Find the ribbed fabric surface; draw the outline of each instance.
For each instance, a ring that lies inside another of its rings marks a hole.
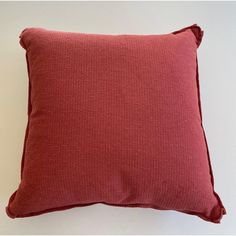
[[[172,33],[163,35],[102,35],[53,31],[37,28],[27,28],[22,33],[20,43],[26,51],[29,77],[29,95],[28,124],[26,132],[22,162],[22,171],[21,182],[18,189],[10,198],[7,212],[10,217],[25,217],[73,207],[101,203],[118,206],[135,207],[146,207],[167,210],[174,210],[198,216],[208,221],[219,223],[225,210],[213,187],[213,178],[205,135],[202,126],[198,79],[197,56],[197,48],[201,42],[203,33],[197,24]]]

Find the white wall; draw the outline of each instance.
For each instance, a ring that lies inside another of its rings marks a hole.
[[[23,2],[0,2],[0,8],[0,234],[7,234],[232,234],[236,234],[236,72],[236,2],[229,3],[185,2],[74,2],[70,3],[62,2]],[[122,208],[100,205],[81,208],[76,208],[62,212],[55,212],[31,218],[18,219],[12,220],[5,215],[5,208],[10,194],[16,189],[19,182],[21,157],[26,120],[27,102],[27,74],[24,51],[18,43],[18,35],[25,27],[36,26],[52,29],[92,33],[119,34],[153,34],[168,33],[194,23],[198,23],[205,30],[205,35],[199,51],[200,77],[202,105],[204,124],[207,136],[215,178],[215,189],[220,195],[227,210],[227,214],[220,225],[212,224],[190,215],[169,211],[160,211],[149,209],[138,209]]]

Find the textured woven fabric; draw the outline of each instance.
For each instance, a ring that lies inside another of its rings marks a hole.
[[[11,218],[32,216],[48,212],[98,203],[118,206],[135,207],[146,207],[165,210],[174,210],[198,216],[208,221],[219,223],[225,210],[218,196],[214,191],[213,179],[208,150],[202,123],[199,92],[197,58],[197,49],[202,40],[203,32],[197,24],[172,33],[163,35],[102,35],[53,31],[37,28],[27,28],[22,32],[20,42],[26,51],[29,79],[28,125],[26,131],[22,164],[21,182],[17,191],[11,196],[7,209],[8,214]]]

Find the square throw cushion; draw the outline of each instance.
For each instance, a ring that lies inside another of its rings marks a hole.
[[[17,191],[11,197],[6,210],[9,217],[26,217],[54,211],[100,203],[116,206],[152,208],[162,210],[173,210],[198,216],[205,220],[218,223],[225,211],[220,199],[214,190],[213,177],[206,140],[202,123],[199,90],[197,55],[197,49],[202,40],[203,32],[199,26],[193,25],[181,30],[162,35],[106,35],[53,31],[40,28],[27,28],[21,33],[20,43],[26,51],[29,81],[28,123],[25,138],[22,164],[21,181]]]

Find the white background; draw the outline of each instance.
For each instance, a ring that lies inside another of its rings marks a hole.
[[[0,234],[236,234],[236,72],[236,2],[229,3],[217,2],[124,2],[42,2],[34,3],[0,2],[0,9]],[[227,210],[227,214],[219,225],[205,222],[197,217],[171,211],[159,211],[151,209],[135,209],[96,205],[47,214],[35,217],[12,220],[5,215],[5,208],[9,197],[19,184],[21,156],[25,129],[27,118],[27,72],[25,58],[25,53],[18,43],[18,36],[25,27],[42,27],[59,30],[93,33],[116,34],[155,34],[168,33],[194,23],[199,24],[205,32],[204,38],[199,50],[200,82],[204,125],[208,140],[215,181],[215,188],[221,197]]]

